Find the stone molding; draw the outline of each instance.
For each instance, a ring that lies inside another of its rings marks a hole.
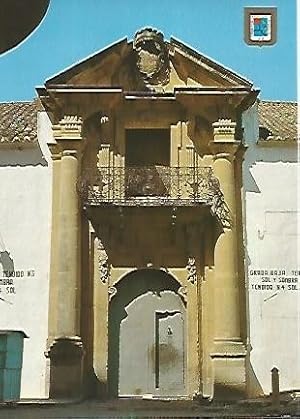
[[[54,124],[52,127],[53,135],[56,140],[80,140],[81,138],[81,131],[83,122],[81,117],[80,117],[76,115],[65,115],[59,122],[58,124]]]
[[[213,358],[228,358],[226,357],[235,358],[242,358],[246,356],[247,352],[245,344],[240,340],[236,340],[232,339],[233,340],[220,339],[216,338],[214,341],[214,349],[210,356]]]
[[[236,127],[236,122],[234,122],[230,119],[219,119],[219,120],[213,123],[212,125],[213,129],[214,143],[223,142],[234,142],[235,133]]]

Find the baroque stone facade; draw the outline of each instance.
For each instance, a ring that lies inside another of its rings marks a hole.
[[[46,82],[45,87],[38,90],[41,101],[54,114],[53,134],[56,145],[50,145],[55,155],[52,218],[52,267],[50,287],[58,291],[56,296],[50,297],[49,345],[58,338],[71,339],[72,335],[81,337],[88,360],[98,379],[97,393],[104,398],[106,394],[135,396],[150,392],[156,397],[174,396],[191,398],[196,393],[205,397],[226,397],[227,387],[231,389],[231,397],[243,397],[246,393],[246,328],[241,315],[245,310],[245,291],[241,286],[238,260],[244,255],[237,252],[239,239],[237,234],[241,197],[237,189],[243,145],[235,127],[241,124],[242,113],[254,102],[258,92],[254,90],[251,83],[220,66],[215,70],[215,64],[207,62],[203,69],[202,58],[181,44],[165,41],[161,33],[148,28],[137,32],[133,41],[122,45],[122,54],[109,69],[102,69],[110,79],[105,85],[87,78],[89,61]],[[147,341],[147,335],[142,333],[136,341],[136,356],[145,375],[123,381],[131,362],[126,355],[131,335],[137,333],[139,318],[147,324],[156,324],[152,341]],[[82,278],[87,278],[93,293],[93,309],[78,305],[78,298],[89,298]],[[164,362],[168,362],[173,350],[178,354],[173,362],[173,377],[168,375]],[[63,380],[55,365],[55,374],[50,375],[50,388],[57,388],[56,376]],[[166,303],[147,297],[149,292],[162,293]],[[91,247],[79,260],[77,256],[87,239]],[[83,236],[87,223],[91,223],[94,232],[90,238]],[[57,309],[61,297],[68,308],[63,316]],[[128,313],[128,318],[118,317],[121,309]],[[87,332],[82,329],[82,317],[86,319]],[[50,371],[54,368],[49,347]],[[203,70],[211,81],[203,82]],[[144,309],[139,311],[140,301],[144,301]],[[82,380],[89,380],[83,369]],[[93,62],[101,62],[101,53]],[[214,288],[212,278],[220,284]],[[74,389],[82,385],[74,381]],[[237,371],[233,379],[231,368]],[[137,79],[127,77],[133,73]]]
[[[246,149],[246,139],[259,110],[271,106],[260,102],[257,109],[257,91],[249,81],[175,40],[166,41],[161,32],[147,28],[137,32],[133,41],[123,41],[45,82],[45,86],[38,89],[40,107],[47,122],[47,149],[51,171],[51,229],[48,333],[45,351],[47,359],[47,394],[54,398],[79,397],[142,397],[150,394],[155,398],[233,399],[262,394],[259,380],[253,373],[249,329],[248,294],[249,286],[245,272],[246,261],[251,251],[244,251],[247,238],[244,219],[251,191],[243,171],[252,169],[254,158]],[[259,143],[268,142],[275,125],[265,116],[259,135],[253,135]],[[32,133],[30,140],[38,148],[36,124],[21,129]],[[1,134],[15,148],[15,134],[9,134],[10,122]]]

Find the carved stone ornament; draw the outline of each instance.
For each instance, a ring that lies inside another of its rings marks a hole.
[[[184,302],[187,303],[187,291],[186,287],[179,287],[178,291],[177,292],[179,296],[181,296]]]
[[[228,207],[225,201],[224,196],[221,190],[219,180],[215,176],[211,176],[210,182],[211,200],[210,206],[211,206],[210,210],[212,214],[216,216],[220,221],[223,227],[227,228],[231,228],[233,224],[231,215]]]
[[[110,303],[112,299],[117,293],[117,288],[113,286],[112,286],[108,288],[108,299]]]
[[[110,265],[108,261],[108,257],[106,252],[101,241],[99,239],[97,248],[98,252],[98,265],[101,283],[105,284],[107,283],[110,275]]]
[[[188,257],[188,260],[186,268],[188,272],[188,276],[187,278],[190,283],[195,284],[197,280],[197,275],[196,262],[194,257]]]
[[[218,121],[213,123],[212,125],[213,127],[214,137],[219,136],[229,136],[227,135],[233,136],[235,135],[236,125],[237,124],[230,119],[219,119]]]
[[[168,50],[164,41],[163,34],[152,28],[146,28],[136,32],[133,44],[133,48],[136,53],[136,62],[137,68],[147,87],[161,86],[166,85],[169,81],[169,75],[170,71],[169,66],[169,57]]]

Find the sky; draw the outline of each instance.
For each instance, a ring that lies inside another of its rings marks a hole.
[[[250,80],[261,90],[260,99],[295,101],[297,96],[296,79],[296,0],[111,0],[50,0],[50,5],[45,17],[35,31],[16,48],[0,56],[0,102],[32,100],[36,96],[35,87],[43,85],[47,79],[109,45],[125,37],[131,40],[138,29],[148,26],[161,30],[167,40],[172,36]],[[277,43],[273,46],[260,47],[247,45],[244,41],[244,7],[263,6],[267,7],[276,6],[278,22]]]

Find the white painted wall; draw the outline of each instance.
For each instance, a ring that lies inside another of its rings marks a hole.
[[[297,161],[297,146],[265,146],[257,145],[258,127],[256,105],[244,114],[244,136],[248,149],[246,153],[243,170],[244,184],[244,207],[246,242],[246,262],[248,274],[250,334],[250,342],[252,347],[251,362],[255,373],[265,393],[269,393],[271,389],[271,370],[275,365],[280,371],[280,387],[282,391],[300,388],[300,368],[299,355],[300,351],[299,330],[299,308],[300,266],[298,254],[299,240],[297,222],[299,215],[297,204],[297,172],[299,168]],[[290,283],[280,282],[280,278],[290,281],[286,278],[292,278]],[[268,285],[268,289],[258,289],[260,285]],[[273,273],[277,269],[277,276]],[[293,285],[297,290],[291,289]]]
[[[49,121],[45,111],[38,114],[38,133],[39,147],[21,150],[1,150],[0,157],[0,177],[1,181],[0,198],[0,252],[8,251],[14,263],[14,270],[24,272],[24,277],[14,278],[14,283],[9,291],[14,289],[15,293],[9,293],[6,285],[0,285],[0,296],[6,301],[0,300],[0,329],[23,330],[29,338],[25,339],[21,385],[21,398],[41,398],[48,397],[46,389],[46,360],[44,354],[48,328],[48,311],[50,248],[51,169],[51,160],[46,143],[51,134]],[[0,278],[3,278],[3,268],[0,263]],[[34,270],[34,276],[27,276],[30,270]]]

